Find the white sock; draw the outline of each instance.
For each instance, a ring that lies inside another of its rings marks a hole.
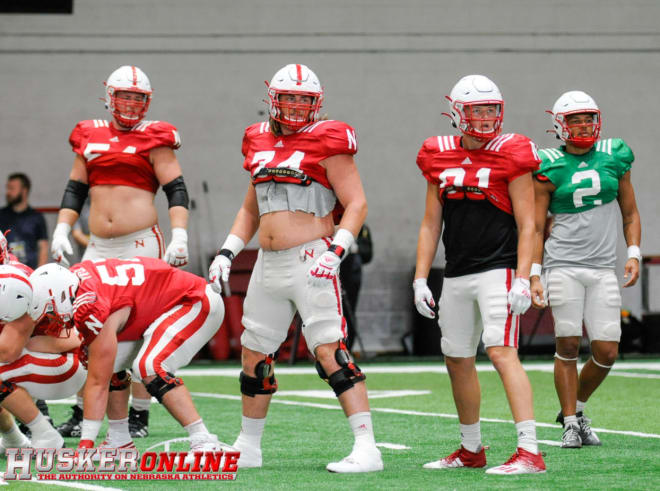
[[[93,442],[95,442],[101,427],[103,420],[97,420],[83,419],[81,427],[81,440],[90,440]]]
[[[355,446],[365,444],[369,446],[375,446],[375,441],[371,416],[370,412],[359,412],[347,417],[355,438]]]
[[[586,405],[586,402],[585,402],[578,400],[576,404],[576,412],[583,412]]]
[[[38,415],[30,422],[26,424],[31,431],[33,436],[40,436],[49,431],[55,431],[44,415],[40,412],[38,412]]]
[[[120,446],[132,441],[132,439],[129,432],[128,417],[116,420],[108,420],[109,426],[107,436],[108,443],[110,443],[114,446]]]
[[[518,447],[526,450],[534,454],[538,454],[538,444],[536,436],[535,420],[526,420],[515,424],[518,440]]]
[[[575,415],[571,415],[573,416],[564,416],[564,428],[566,428],[571,425],[577,425],[577,416]]]
[[[24,436],[14,421],[12,419],[12,426],[9,430],[1,432],[2,434],[2,442],[5,448],[18,447],[23,441]]]
[[[266,418],[250,418],[242,415],[241,431],[237,440],[250,446],[260,448],[261,440],[265,426]]]
[[[81,396],[76,396],[76,405],[78,408],[83,409],[83,397]]]
[[[479,452],[482,446],[481,436],[480,429],[480,422],[478,421],[477,423],[465,425],[463,424],[459,424],[461,437],[461,443],[464,448],[469,451],[475,453]]]
[[[190,437],[194,434],[201,433],[208,434],[209,432],[204,423],[202,419],[196,421],[183,427],[188,433]]]
[[[151,398],[144,399],[140,398],[133,397],[131,403],[132,408],[138,411],[141,411],[150,410]]]

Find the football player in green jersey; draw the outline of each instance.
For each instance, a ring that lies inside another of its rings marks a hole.
[[[634,154],[622,138],[600,139],[601,115],[595,101],[583,91],[569,91],[556,100],[552,112],[554,132],[566,145],[539,151],[542,162],[535,176],[535,205],[537,240],[531,274],[531,292],[534,306],[540,308],[545,305],[544,286],[554,319],[556,342],[554,378],[561,409],[557,420],[564,423],[562,448],[579,448],[583,445],[602,445],[590,426],[590,420],[584,416],[584,407],[589,398],[606,377],[617,356],[621,333],[620,318],[621,298],[616,275],[617,214],[622,213],[624,235],[628,248],[623,287],[634,286],[639,276],[641,224],[630,175]],[[578,375],[577,364],[583,320],[591,343],[592,355]],[[553,223],[544,247],[543,236],[548,209],[552,216]]]

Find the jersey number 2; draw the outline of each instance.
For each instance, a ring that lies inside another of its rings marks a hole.
[[[591,170],[580,171],[573,174],[572,179],[572,184],[578,184],[585,180],[590,179],[592,183],[590,187],[579,188],[574,191],[573,196],[573,200],[575,208],[579,208],[585,205],[583,198],[587,196],[595,196],[601,191],[600,176],[596,170],[591,169]],[[602,200],[598,199],[594,199],[594,205],[602,205]]]

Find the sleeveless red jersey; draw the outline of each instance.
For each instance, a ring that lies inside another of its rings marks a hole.
[[[130,307],[132,312],[123,329],[118,336],[118,341],[128,341],[139,340],[152,322],[178,304],[198,301],[205,296],[206,283],[203,278],[170,266],[163,261],[155,258],[137,257],[129,260],[112,259],[87,261],[74,265],[71,269],[82,279],[74,300],[73,318],[75,326],[83,336],[85,344],[90,344],[98,335],[109,315],[124,307]]]
[[[358,149],[355,130],[343,121],[325,120],[310,124],[289,135],[275,136],[270,130],[269,122],[256,123],[246,128],[243,139],[242,152],[245,157],[243,167],[250,172],[254,183],[270,180],[300,184],[308,184],[307,180],[311,179],[331,190],[325,170],[319,163],[332,156],[342,154],[354,155]]]
[[[519,176],[536,170],[540,162],[535,143],[525,136],[518,134],[510,133],[497,136],[481,148],[476,150],[467,150],[461,147],[461,136],[437,136],[426,139],[417,155],[417,164],[428,181],[439,186],[440,199],[443,203],[445,199],[454,199],[487,200],[496,207],[509,214],[514,213],[508,191],[508,184]]]
[[[85,120],[78,123],[71,133],[69,140],[74,152],[81,156],[85,161],[90,187],[97,185],[121,185],[134,187],[155,193],[159,185],[149,158],[149,152],[154,148],[161,147],[180,148],[181,142],[177,129],[169,123],[162,121],[143,121],[128,131],[117,130],[108,120]]]

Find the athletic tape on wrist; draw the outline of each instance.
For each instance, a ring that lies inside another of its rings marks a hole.
[[[641,251],[638,245],[632,245],[627,248],[627,253],[628,259],[634,258],[641,262]]]

